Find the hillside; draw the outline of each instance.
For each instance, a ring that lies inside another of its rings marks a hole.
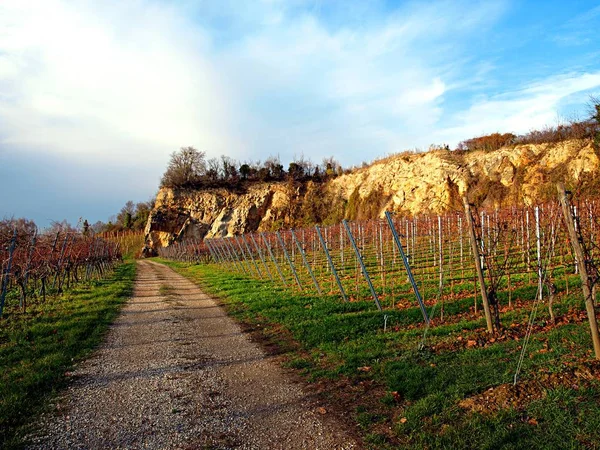
[[[234,235],[254,231],[264,231],[317,223],[336,223],[345,218],[353,220],[379,217],[387,210],[409,214],[439,213],[460,208],[462,196],[466,194],[472,202],[481,207],[492,208],[513,205],[526,205],[546,200],[554,194],[554,183],[559,180],[574,184],[596,179],[600,168],[598,152],[590,140],[571,140],[549,144],[529,144],[512,146],[489,152],[436,150],[423,153],[401,153],[375,162],[368,166],[320,183],[290,181],[266,183],[248,183],[239,189],[209,188],[200,190],[161,188],[149,217],[145,232],[148,246],[155,248],[168,245],[176,239]]]

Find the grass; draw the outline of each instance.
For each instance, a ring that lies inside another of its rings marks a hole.
[[[21,448],[24,444],[24,437],[32,428],[32,421],[48,406],[50,401],[67,382],[66,372],[98,346],[105,332],[116,316],[121,306],[131,296],[135,271],[135,262],[127,262],[117,267],[113,275],[102,281],[95,281],[86,286],[81,285],[58,297],[48,297],[46,302],[31,302],[27,313],[21,313],[15,306],[9,305],[0,321],[0,448]]]
[[[225,272],[220,267],[209,265],[190,265],[168,261],[161,261],[199,283],[205,291],[221,299],[231,314],[252,330],[260,330],[262,337],[285,352],[288,366],[301,372],[309,382],[324,386],[323,395],[346,412],[350,411],[368,448],[595,448],[600,440],[600,369],[591,359],[591,343],[586,321],[547,327],[534,333],[527,351],[518,388],[512,393],[532,392],[507,406],[478,409],[464,407],[462,402],[469,398],[484,402],[487,395],[500,402],[495,393],[512,381],[522,342],[520,336],[490,341],[482,316],[467,315],[435,325],[430,331],[426,348],[417,350],[423,331],[419,308],[385,309],[388,316],[387,332],[383,332],[383,317],[369,300],[344,303],[336,296],[314,296],[286,291],[268,283]],[[520,308],[503,313],[502,320],[509,333],[513,324],[518,327],[527,322],[529,308]],[[584,308],[573,291],[570,296],[562,296],[555,309],[564,313]],[[446,304],[447,315],[464,313],[472,304],[472,298]],[[528,300],[531,288],[513,291],[513,300]],[[454,345],[471,339],[485,341],[472,347]],[[593,376],[580,378],[574,375],[587,369],[592,371]],[[547,320],[547,312],[540,306],[538,322]]]

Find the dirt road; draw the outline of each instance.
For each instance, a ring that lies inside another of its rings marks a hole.
[[[354,441],[333,418],[320,415],[318,408],[272,359],[266,356],[215,303],[194,284],[163,265],[148,261],[139,261],[134,295],[111,328],[101,348],[74,372],[72,384],[58,401],[56,412],[43,418],[41,428],[31,448],[84,448],[227,449],[342,449],[359,448]]]

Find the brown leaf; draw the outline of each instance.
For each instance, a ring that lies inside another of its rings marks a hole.
[[[468,348],[475,347],[477,345],[477,341],[473,340],[468,340],[467,342],[467,346]]]
[[[407,418],[406,417],[402,417],[400,420],[400,423],[405,423],[407,422]]]
[[[369,366],[363,366],[356,369],[359,371],[365,372],[369,372],[371,369],[371,367]]]
[[[327,411],[324,407],[321,407],[317,408],[318,413],[322,415],[324,415],[328,412]]]

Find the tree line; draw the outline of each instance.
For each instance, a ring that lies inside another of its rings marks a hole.
[[[172,153],[166,170],[161,179],[160,187],[183,188],[224,187],[236,187],[248,182],[284,181],[288,180],[295,181],[324,181],[345,173],[340,164],[332,157],[324,158],[321,165],[315,164],[310,160],[302,157],[290,162],[286,171],[278,157],[271,156],[263,162],[239,162],[234,159],[224,155],[219,158],[206,159],[205,152],[189,146]]]
[[[119,212],[114,216],[110,217],[107,223],[97,223],[98,226],[94,225],[94,231],[99,232],[110,232],[131,230],[132,231],[142,231],[145,227],[150,213],[154,206],[154,198],[147,201],[135,203],[130,200],[126,202]]]
[[[110,217],[107,222],[99,221],[91,223],[86,219],[81,218],[76,225],[73,225],[66,220],[52,222],[51,225],[43,230],[43,234],[52,235],[59,233],[80,233],[84,236],[92,236],[96,234],[117,232],[124,231],[143,231],[145,227],[150,213],[154,206],[154,198],[148,201],[135,203],[131,200],[127,201],[118,213]],[[34,221],[26,218],[5,218],[0,221],[0,236],[8,236],[16,229],[19,235],[31,235],[38,227]]]

